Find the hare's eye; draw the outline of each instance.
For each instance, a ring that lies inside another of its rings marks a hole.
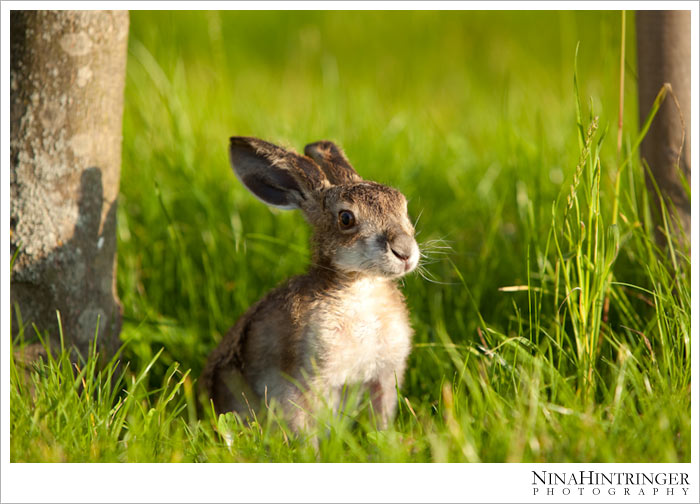
[[[354,214],[351,211],[345,210],[339,212],[339,224],[342,229],[350,229],[355,225],[356,221]]]

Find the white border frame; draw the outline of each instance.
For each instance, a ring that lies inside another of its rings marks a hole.
[[[13,464],[9,463],[9,273],[6,266],[0,269],[2,275],[0,314],[2,341],[0,349],[2,386],[0,455],[2,475],[0,501],[5,502],[225,502],[235,501],[256,502],[284,501],[289,502],[648,502],[698,502],[698,459],[700,446],[698,434],[698,296],[692,301],[692,464],[315,464],[51,464]],[[693,171],[697,172],[698,130],[698,4],[694,2],[652,2],[620,1],[598,2],[449,2],[387,1],[369,2],[327,1],[213,2],[101,2],[97,4],[78,1],[54,2],[9,2],[2,2],[0,13],[2,69],[2,171],[1,198],[2,222],[9,222],[9,130],[9,11],[13,9],[67,9],[106,8],[142,10],[147,8],[176,10],[189,9],[288,10],[527,10],[564,8],[568,10],[657,9],[691,9],[691,76],[692,132]],[[532,496],[532,470],[546,470],[559,472],[592,471],[611,472],[684,472],[689,474],[692,490],[688,495],[633,497],[600,495]],[[692,292],[698,293],[698,228],[694,224],[692,236]],[[698,176],[696,172],[692,179],[692,222],[696,225],[698,216]],[[9,264],[9,234],[6,227],[0,235],[2,264]]]

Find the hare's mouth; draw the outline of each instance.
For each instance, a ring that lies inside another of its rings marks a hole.
[[[395,250],[391,249],[390,251],[391,257],[388,253],[385,260],[388,264],[382,268],[387,276],[396,277],[401,277],[415,270],[418,264],[419,253],[416,251],[408,255],[402,254],[397,254]]]
[[[420,254],[417,244],[412,240],[399,246],[390,246],[385,243],[383,247],[373,240],[359,240],[351,246],[339,250],[334,261],[336,267],[342,271],[368,274],[392,278],[397,278],[416,270]]]
[[[398,264],[402,274],[406,274],[412,272],[416,268],[418,263],[419,253],[417,245],[415,245],[407,251],[398,251],[394,248],[390,246],[390,251],[396,260],[398,259]]]

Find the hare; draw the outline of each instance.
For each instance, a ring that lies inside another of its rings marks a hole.
[[[386,428],[393,419],[397,400],[396,388],[401,384],[413,334],[403,296],[395,281],[416,268],[420,255],[407,209],[407,199],[396,189],[361,179],[338,146],[328,140],[306,145],[303,156],[256,138],[233,136],[230,140],[230,160],[236,177],[258,198],[268,205],[284,209],[300,209],[313,229],[312,264],[306,274],[291,279],[267,294],[241,317],[209,357],[201,378],[201,385],[218,412],[235,411],[244,416],[262,401],[277,400],[291,428],[298,432],[311,426],[314,411],[323,401],[338,409],[343,385],[358,384],[369,388],[373,412],[379,428]]]

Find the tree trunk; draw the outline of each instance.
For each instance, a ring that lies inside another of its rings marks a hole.
[[[665,201],[675,206],[689,243],[690,235],[690,202],[682,183],[680,173],[684,176],[690,185],[690,119],[690,11],[636,11],[638,68],[638,87],[640,122],[645,120],[658,93],[664,83],[670,83],[679,107],[675,103],[672,96],[667,96],[641,145],[641,155],[648,163]],[[650,190],[656,195],[652,184],[648,183]]]
[[[121,307],[116,294],[116,212],[121,160],[122,120],[128,32],[128,11],[12,11],[10,20],[11,38],[11,254],[19,249],[11,274],[11,304],[19,307],[26,335],[32,335],[31,322],[55,339],[58,334],[56,310],[60,311],[65,342],[85,355],[99,323],[98,347],[103,354],[116,351],[121,324]],[[14,318],[13,333],[17,334],[19,319]]]

